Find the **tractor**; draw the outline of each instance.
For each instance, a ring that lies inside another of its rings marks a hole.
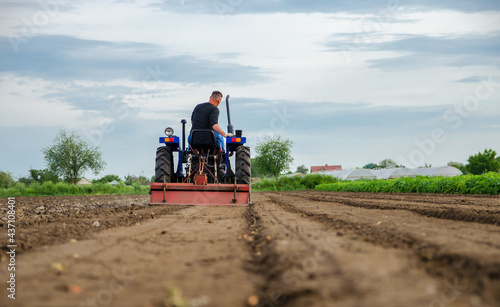
[[[235,130],[231,123],[228,94],[226,98],[226,105],[228,120],[228,132],[235,136],[225,138],[225,150],[217,148],[215,135],[213,130],[193,130],[190,134],[188,147],[186,149],[186,126],[187,120],[182,119],[182,139],[174,134],[174,130],[170,127],[165,129],[165,136],[159,137],[159,143],[164,144],[156,150],[155,181],[150,184],[150,205],[231,205],[238,206],[250,204],[251,164],[250,149],[246,144],[246,137],[242,137],[242,130]],[[231,166],[234,162],[234,170]]]

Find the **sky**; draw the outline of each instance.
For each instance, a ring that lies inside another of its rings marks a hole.
[[[214,89],[230,96],[232,124],[246,136],[254,157],[256,145],[270,136],[280,135],[293,141],[294,170],[300,165],[341,165],[344,169],[360,167],[388,158],[408,167],[445,165],[451,161],[466,163],[469,156],[490,148],[500,153],[500,2],[487,0],[420,0],[353,1],[341,0],[208,0],[82,1],[56,0],[26,1],[0,0],[0,171],[11,171],[16,178],[28,176],[29,168],[42,169],[46,167],[41,149],[52,144],[59,130],[73,131],[102,151],[106,169],[97,175],[89,171],[84,174],[87,178],[99,178],[107,174],[152,176],[158,139],[169,125],[180,135],[182,119],[188,119],[197,103],[206,102]],[[225,131],[227,126],[226,106],[221,103],[219,122]]]

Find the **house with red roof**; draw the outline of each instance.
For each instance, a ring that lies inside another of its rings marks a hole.
[[[342,169],[341,165],[331,165],[325,164],[325,166],[311,166],[311,168],[310,172],[313,173],[324,171],[341,171]]]

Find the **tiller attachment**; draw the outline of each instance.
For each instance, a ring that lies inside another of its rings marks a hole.
[[[223,205],[240,206],[249,204],[250,184],[203,184],[201,185],[193,183],[151,183],[150,190],[151,195],[150,204],[159,205]]]
[[[151,183],[150,190],[151,197],[150,202],[151,205],[220,205],[240,206],[248,205],[250,201],[250,184],[230,184],[208,183],[207,174],[203,172],[206,170],[204,158],[199,164],[199,167],[189,176],[193,179],[193,183]],[[214,175],[209,172],[212,177]]]

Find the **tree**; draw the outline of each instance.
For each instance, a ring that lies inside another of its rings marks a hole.
[[[260,172],[257,159],[255,158],[251,158],[251,176],[255,178],[258,177],[262,177],[262,174]]]
[[[290,169],[290,166],[294,159],[291,155],[291,149],[293,145],[292,141],[288,139],[284,139],[279,135],[272,137],[266,137],[263,141],[258,143],[256,147],[256,151],[257,155],[256,158],[258,169],[261,174],[277,177],[281,173]]]
[[[308,173],[308,169],[305,165],[301,165],[297,167],[296,173],[308,174],[306,173]]]
[[[374,163],[368,163],[370,164],[366,164],[366,165],[362,167],[365,169],[374,169],[378,168],[378,165]]]
[[[378,166],[380,169],[397,168],[398,165],[397,164],[394,160],[390,159],[385,159],[381,161],[380,161]]]
[[[0,171],[0,188],[9,188],[14,186],[15,184],[15,182],[12,176],[12,173],[7,171],[8,172]]]
[[[113,181],[122,182],[121,178],[117,175],[113,175],[109,174],[111,175],[107,175],[99,179],[96,179],[92,180],[92,183],[109,183]]]
[[[60,180],[57,174],[48,169],[39,170],[33,169],[29,169],[31,179],[38,182],[43,183],[47,181],[52,181],[50,182],[56,183],[60,181]]]
[[[96,176],[106,165],[102,158],[102,154],[97,147],[93,147],[90,143],[81,139],[81,137],[74,132],[69,133],[64,130],[61,130],[54,140],[53,146],[48,146],[42,149],[47,164],[50,171],[65,179],[67,181],[75,184],[85,171],[92,170]]]
[[[477,175],[483,174],[489,172],[498,172],[500,168],[500,162],[496,156],[496,151],[489,149],[485,149],[483,153],[480,152],[477,154],[469,157],[468,162],[470,163],[466,165],[467,171],[472,174]]]
[[[138,180],[141,185],[149,185],[150,183],[150,181],[144,176],[142,175],[138,177]]]
[[[150,184],[151,181],[149,179],[142,175],[137,177],[138,176],[127,174],[129,175],[124,176],[124,183],[127,185],[132,185],[135,183],[136,183],[140,185],[146,185]]]
[[[20,177],[17,181],[17,183],[22,183],[26,185],[27,186],[33,183],[34,181],[34,180],[28,177]]]

